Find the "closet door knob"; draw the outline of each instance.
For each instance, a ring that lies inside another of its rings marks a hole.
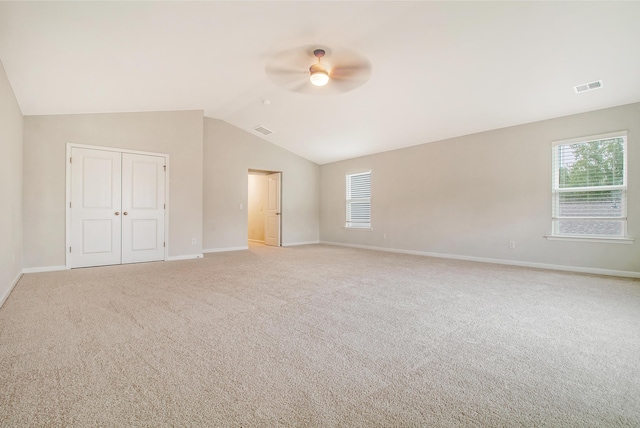
[[[126,212],[123,212],[123,215],[126,215],[124,216],[128,215],[128,212],[124,211]]]
[[[116,211],[115,214],[117,217],[120,213]]]

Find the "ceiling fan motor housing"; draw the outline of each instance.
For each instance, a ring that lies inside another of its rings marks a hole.
[[[310,70],[309,68],[311,74],[319,73],[323,73],[328,75],[328,71],[324,64],[320,63],[316,63],[312,65],[311,64]]]

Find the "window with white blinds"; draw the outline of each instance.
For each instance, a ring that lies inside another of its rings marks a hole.
[[[346,228],[371,228],[371,171],[362,173],[352,174],[346,175]]]
[[[609,134],[562,141],[553,143],[553,211],[552,216],[553,236],[615,237],[621,238],[626,236],[627,205],[627,156],[626,131]]]

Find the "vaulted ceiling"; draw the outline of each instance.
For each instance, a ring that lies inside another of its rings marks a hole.
[[[572,2],[272,1],[204,2],[0,2],[0,56],[24,115],[95,113],[203,109],[206,116],[221,119],[250,132],[259,125],[275,131],[264,139],[320,164],[513,125],[640,101],[640,2]],[[317,46],[333,49],[349,49],[368,59],[372,65],[370,79],[357,89],[337,94],[292,92],[273,83],[265,71],[266,64],[280,52],[304,46]],[[603,88],[576,94],[573,86],[602,79]]]

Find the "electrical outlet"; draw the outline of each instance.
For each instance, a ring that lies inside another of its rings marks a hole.
[[[514,249],[516,248],[516,244],[515,241],[509,241],[509,247],[510,249]]]
[[[192,238],[192,241],[191,241],[193,245],[195,245],[197,241],[196,238]]]

